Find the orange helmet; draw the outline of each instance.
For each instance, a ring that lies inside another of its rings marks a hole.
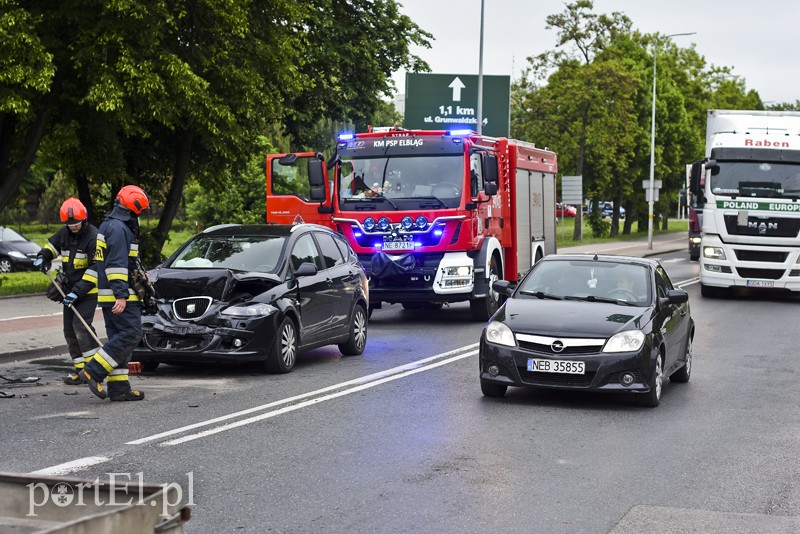
[[[116,198],[118,203],[132,212],[137,215],[149,207],[149,199],[143,190],[137,186],[131,185],[127,185],[120,190]]]
[[[77,224],[87,219],[87,210],[80,200],[74,197],[70,197],[62,203],[60,210],[60,218],[62,222],[68,225],[72,225]]]

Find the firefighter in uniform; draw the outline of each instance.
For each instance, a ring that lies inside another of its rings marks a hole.
[[[128,184],[119,191],[113,208],[106,216],[99,229],[97,244],[98,303],[103,312],[108,340],[86,364],[80,376],[88,385],[93,394],[102,399],[109,397],[111,401],[136,401],[144,399],[144,393],[131,388],[128,378],[128,362],[133,350],[139,343],[142,337],[141,314],[141,301],[134,290],[131,275],[135,269],[138,256],[139,214],[150,206],[148,197],[141,188]],[[107,378],[107,391],[103,383]]]
[[[98,229],[89,223],[85,206],[77,198],[71,197],[64,201],[60,209],[60,220],[65,224],[55,234],[48,239],[48,243],[38,253],[34,266],[43,272],[48,272],[54,259],[60,255],[62,263],[62,271],[66,279],[61,290],[67,295],[63,300],[59,293],[58,299],[66,306],[63,313],[63,331],[75,372],[62,379],[67,384],[82,385],[83,381],[78,377],[78,373],[83,369],[85,360],[95,353],[98,345],[92,324],[97,304],[97,274],[95,268],[95,252]],[[88,332],[80,317],[92,329],[92,333]]]

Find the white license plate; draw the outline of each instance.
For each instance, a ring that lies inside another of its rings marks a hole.
[[[774,287],[774,281],[768,280],[746,280],[746,287],[755,287],[770,288]]]
[[[414,250],[414,241],[394,241],[392,242],[383,242],[383,250]]]
[[[544,372],[553,373],[576,374],[585,374],[585,362],[577,361],[547,360],[537,359],[528,359],[527,368],[528,372]]]

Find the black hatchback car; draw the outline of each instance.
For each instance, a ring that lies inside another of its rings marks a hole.
[[[10,228],[0,226],[0,273],[8,273],[13,271],[32,270],[34,261],[41,247]]]
[[[166,262],[148,273],[156,291],[157,311],[143,314],[143,340],[132,356],[147,370],[155,369],[160,362],[176,363],[202,361],[238,362],[261,361],[268,372],[285,373],[293,369],[299,351],[335,343],[344,355],[355,355],[363,353],[367,340],[368,281],[356,255],[342,237],[326,227],[308,224],[292,225],[223,225],[210,228],[193,237],[178,249]]]
[[[494,289],[508,298],[483,330],[479,351],[481,389],[484,395],[492,397],[504,396],[508,386],[632,393],[641,405],[656,406],[660,403],[663,382],[668,376],[672,382],[688,382],[691,372],[693,339],[696,329],[690,313],[687,292],[675,288],[658,260],[631,257],[586,255],[551,255],[536,264],[514,289],[507,280],[495,282]]]

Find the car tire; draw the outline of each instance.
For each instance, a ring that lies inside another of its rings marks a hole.
[[[265,370],[270,373],[283,374],[290,372],[293,368],[296,362],[297,356],[297,330],[295,324],[290,318],[286,317],[283,320],[278,329],[267,359],[264,363]]]
[[[141,362],[142,371],[146,372],[150,372],[154,371],[159,367],[160,363],[161,362],[155,361],[143,361],[145,362]]]
[[[9,273],[13,271],[13,267],[11,262],[9,258],[5,257],[0,257],[0,273],[3,274]]]
[[[354,310],[350,326],[350,336],[347,342],[337,346],[343,355],[349,356],[353,356],[362,354],[365,348],[367,340],[367,329],[368,317],[363,305],[357,304]]]
[[[507,386],[493,383],[485,382],[481,381],[480,386],[481,386],[481,390],[484,396],[496,398],[504,397],[507,391]]]
[[[685,363],[683,366],[670,376],[670,382],[685,383],[689,381],[691,376],[692,364],[693,340],[690,333],[690,335],[687,340],[685,359]]]
[[[659,405],[663,386],[663,375],[662,358],[659,356],[654,367],[651,379],[651,387],[649,392],[644,394],[638,394],[636,398],[637,402],[640,406],[651,407],[655,407]]]
[[[485,322],[489,320],[499,308],[501,302],[500,295],[494,290],[492,286],[494,282],[502,279],[502,273],[498,266],[499,261],[496,256],[493,256],[489,269],[489,279],[487,283],[487,290],[485,298],[470,300],[470,307],[472,318],[477,321]]]

